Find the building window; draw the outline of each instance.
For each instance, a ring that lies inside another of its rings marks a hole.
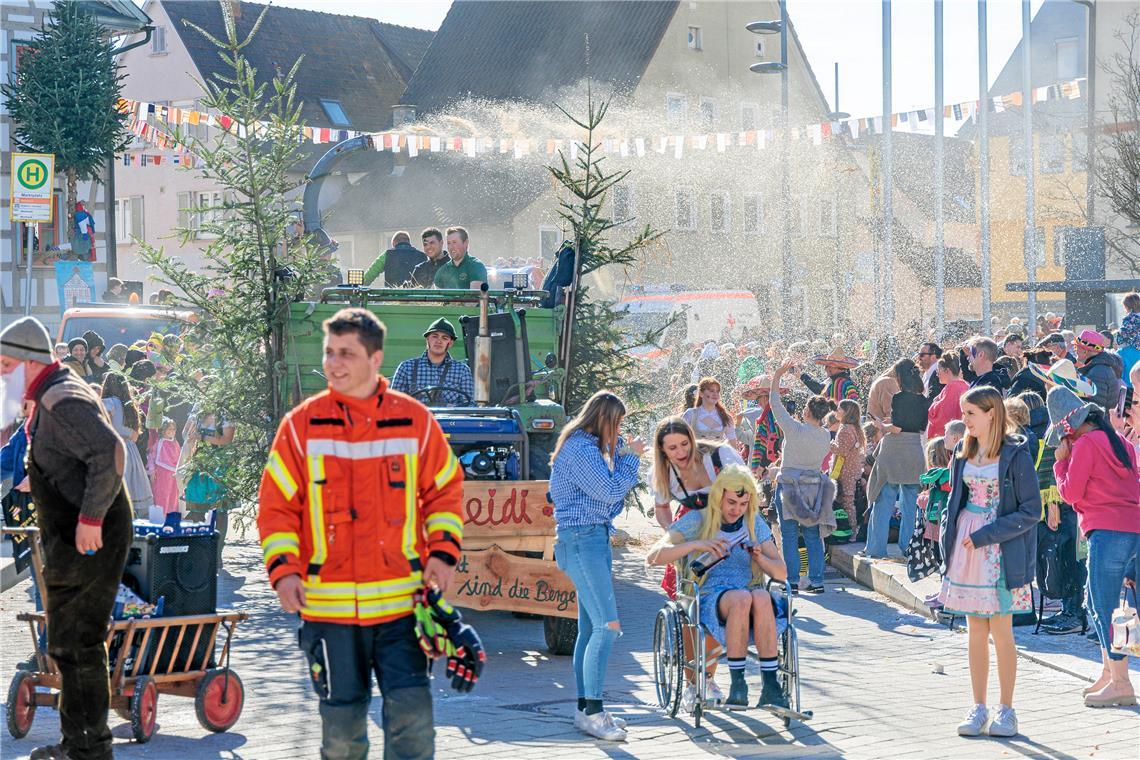
[[[323,109],[330,122],[330,125],[334,127],[350,127],[351,123],[340,102],[335,100],[319,99]]]
[[[632,218],[634,213],[633,206],[633,193],[632,188],[627,185],[616,185],[613,190],[613,217],[614,221],[619,222],[625,221]]]
[[[539,257],[545,260],[553,260],[559,251],[563,238],[561,231],[557,228],[548,226],[540,226],[538,243],[539,245]],[[541,286],[540,282],[537,286]]]
[[[690,26],[687,32],[687,45],[690,50],[698,51],[702,50],[702,40],[701,29],[700,27]]]
[[[794,198],[785,198],[784,202],[788,204],[787,212],[788,216],[788,226],[789,234],[793,236],[803,236],[803,220],[802,205],[801,200]]]
[[[122,244],[131,244],[135,239],[142,240],[144,236],[143,222],[144,218],[144,196],[129,196],[131,197],[116,199],[115,204],[116,242]]]
[[[1035,227],[1034,240],[1036,267],[1042,267],[1047,265],[1046,255],[1045,232],[1043,227]],[[1029,259],[1024,255],[1028,248],[1027,241],[1023,240],[1023,264],[1028,268]],[[1025,228],[1024,234],[1028,233],[1028,228]]]
[[[764,40],[760,38],[756,38],[754,41],[755,45],[755,56],[758,58],[763,58],[765,53],[765,49]]]
[[[1056,134],[1042,134],[1039,138],[1039,150],[1040,172],[1045,173],[1060,173],[1064,171],[1065,148],[1064,136]]]
[[[165,54],[167,51],[164,26],[156,26],[153,30],[151,38],[151,54],[156,55]]]
[[[668,94],[666,97],[666,110],[667,124],[671,126],[685,126],[687,107],[687,100],[685,96],[676,94]]]
[[[830,237],[834,238],[838,236],[837,209],[832,199],[824,199],[818,202],[818,228],[820,237]]]
[[[1072,226],[1056,226],[1053,231],[1053,248],[1052,261],[1055,266],[1065,266],[1065,255],[1070,244],[1070,236],[1074,229]]]
[[[1071,135],[1072,157],[1072,168],[1074,172],[1082,172],[1087,170],[1088,166],[1087,162],[1088,142],[1087,134],[1083,132],[1073,132]]]
[[[753,193],[748,193],[743,196],[743,204],[742,208],[743,222],[743,228],[745,233],[756,233],[760,232],[763,222],[763,205],[761,195]]]
[[[1081,75],[1081,69],[1079,57],[1079,43],[1076,37],[1057,39],[1055,43],[1055,53],[1057,69],[1057,78],[1063,80],[1071,80]]]
[[[701,127],[711,131],[716,123],[716,103],[714,99],[705,97],[701,97],[699,102],[700,122]]]
[[[1025,169],[1024,140],[1022,136],[1018,135],[1010,135],[1008,142],[1008,160],[1009,174],[1013,176],[1025,176]]]
[[[203,191],[199,192],[181,192],[177,194],[179,213],[179,228],[191,230],[195,239],[215,239],[218,233],[202,229],[208,225],[215,225],[220,223],[227,217],[224,208],[227,199],[224,191]]]
[[[741,103],[741,128],[745,131],[753,131],[757,129],[758,123],[758,105],[751,103]]]
[[[684,231],[692,231],[696,229],[696,209],[693,191],[688,190],[677,190],[675,193],[675,228]]]
[[[711,227],[713,232],[727,232],[731,231],[731,204],[728,195],[723,193],[715,193],[710,196],[710,219]]]

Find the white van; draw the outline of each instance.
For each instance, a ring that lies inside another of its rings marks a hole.
[[[662,340],[671,343],[678,338],[681,346],[710,341],[720,342],[727,326],[733,341],[745,338],[762,327],[763,321],[755,293],[741,290],[675,291],[651,292],[648,286],[645,291],[629,296],[614,306],[627,315],[623,322],[628,325],[629,336],[640,335],[674,317],[676,321]]]

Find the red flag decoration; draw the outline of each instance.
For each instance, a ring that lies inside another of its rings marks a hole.
[[[233,123],[233,120],[227,116],[223,115],[219,117],[219,121],[221,128],[225,131],[229,131],[230,127]]]

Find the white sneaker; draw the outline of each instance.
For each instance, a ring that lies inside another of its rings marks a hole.
[[[689,714],[693,712],[696,703],[697,695],[697,690],[695,684],[688,684],[685,688],[682,694],[680,708],[683,713]]]
[[[579,729],[590,735],[606,741],[625,741],[627,737],[626,732],[615,725],[611,716],[605,711],[591,715],[583,715]]]
[[[726,700],[726,696],[717,684],[713,680],[709,679],[707,683],[706,692],[706,697],[708,702],[714,704],[723,704]]]
[[[1003,705],[999,705],[991,722],[987,733],[991,736],[996,737],[1015,737],[1018,733],[1018,723],[1016,714],[1013,708]]]
[[[965,720],[958,725],[957,732],[959,736],[980,736],[988,720],[988,711],[985,705],[981,704],[975,704],[971,709]]]
[[[583,724],[582,722],[586,716],[584,710],[577,710],[576,708],[574,723],[575,728],[581,729]],[[611,720],[617,728],[625,730],[627,723],[623,718],[614,716],[606,711],[611,716]]]

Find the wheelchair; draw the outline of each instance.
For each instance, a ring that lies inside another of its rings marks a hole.
[[[654,673],[658,705],[673,718],[680,712],[683,691],[686,685],[684,674],[689,669],[696,681],[696,698],[692,713],[696,728],[700,728],[702,717],[708,710],[721,707],[707,700],[707,662],[714,656],[719,657],[720,652],[710,652],[700,620],[699,579],[683,575],[679,578],[677,599],[667,601],[656,617],[653,636]],[[800,697],[800,676],[797,635],[794,624],[795,612],[790,587],[784,583],[782,596],[777,596],[773,589],[778,585],[769,581],[765,587],[777,602],[778,679],[790,708],[765,708],[782,719],[786,728],[794,720],[805,722],[813,718],[813,713],[802,709]],[[686,634],[692,643],[692,658],[688,658],[684,651]],[[749,649],[748,658],[756,659],[755,653]]]

